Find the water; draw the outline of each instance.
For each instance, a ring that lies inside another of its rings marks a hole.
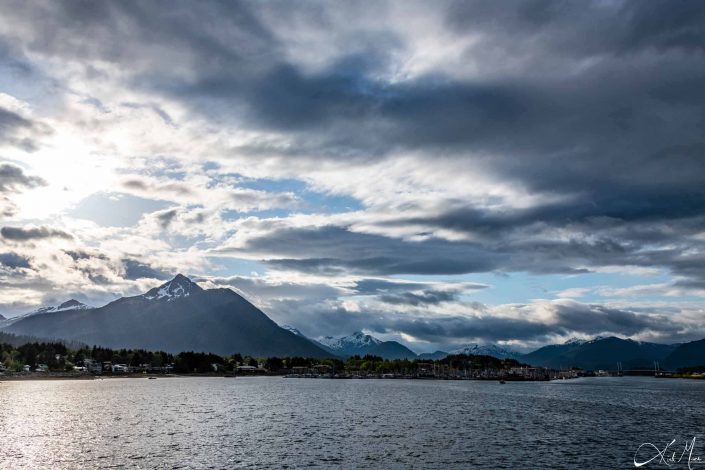
[[[262,378],[162,378],[157,380],[129,379],[0,382],[0,468],[301,468],[314,466],[334,468],[633,468],[634,454],[640,443],[651,442],[661,447],[676,437],[680,449],[685,439],[699,436],[694,454],[705,455],[705,382],[643,378],[592,378],[544,383],[507,383],[465,381],[345,380]],[[682,462],[669,468],[688,468]],[[644,468],[668,468],[651,464]]]

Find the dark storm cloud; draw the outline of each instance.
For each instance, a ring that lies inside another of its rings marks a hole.
[[[236,251],[258,253],[277,253],[278,257],[265,260],[272,265],[306,271],[324,273],[338,273],[348,271],[359,273],[386,274],[408,273],[427,274],[455,274],[490,271],[499,267],[498,262],[502,255],[489,253],[480,246],[470,243],[453,244],[440,240],[411,243],[389,237],[353,232],[342,227],[329,226],[315,229],[289,229],[277,230],[259,237],[249,239],[245,247]],[[306,258],[302,259],[292,258],[305,253]],[[413,250],[413,257],[409,251]]]
[[[469,31],[505,29],[510,32],[504,40],[510,42],[515,35],[531,37],[544,46],[573,55],[584,55],[589,56],[599,53],[622,54],[649,49],[663,50],[682,49],[687,51],[705,49],[705,32],[702,28],[705,12],[698,2],[682,2],[654,1],[646,3],[637,0],[622,2],[586,2],[578,3],[561,0],[531,0],[498,3],[475,1],[453,1],[448,9],[447,24],[460,33]]]
[[[669,224],[669,219],[662,216],[658,226],[652,221],[636,222],[627,229],[619,219],[598,217],[581,222],[567,220],[562,224],[555,221],[508,216],[506,220],[488,220],[473,213],[476,222],[462,220],[462,213],[457,213],[436,218],[413,220],[414,223],[440,224],[445,228],[466,230],[475,236],[473,241],[453,241],[437,238],[413,241],[379,235],[359,233],[337,226],[278,229],[248,239],[242,248],[224,252],[259,254],[265,263],[276,267],[326,275],[335,275],[347,273],[382,275],[402,274],[449,275],[482,272],[529,272],[537,274],[575,274],[588,273],[606,266],[619,267],[630,266],[665,269],[682,278],[678,285],[694,287],[705,280],[705,272],[702,268],[704,256],[692,250],[704,250],[704,243],[693,240],[692,235],[702,231],[702,224],[694,223],[693,227]],[[396,289],[390,284],[376,286],[377,281],[361,281],[361,294],[376,293],[375,289]],[[562,227],[571,235],[558,238],[545,236],[555,227]],[[400,286],[409,291],[433,287],[421,284]],[[670,244],[668,248],[659,247],[661,243]]]
[[[29,241],[38,239],[59,238],[69,239],[74,237],[72,235],[64,231],[50,227],[45,226],[33,227],[15,227],[5,226],[0,229],[0,235],[7,240],[21,242]]]
[[[632,249],[609,240],[583,241],[579,240],[557,241],[534,241],[506,243],[500,239],[490,243],[454,242],[436,238],[411,242],[396,238],[354,232],[341,227],[328,226],[314,229],[281,229],[249,239],[244,247],[234,252],[256,253],[261,252],[265,261],[271,265],[315,273],[332,274],[350,271],[359,273],[390,274],[460,274],[493,271],[529,271],[537,273],[573,273],[588,272],[583,266],[592,263],[593,259],[600,259],[599,265],[624,263]],[[303,254],[306,258],[292,258]],[[277,254],[273,258],[269,253]]]
[[[625,2],[615,5],[531,1],[489,6],[486,2],[438,3],[432,10],[444,12],[459,41],[468,34],[503,58],[518,64],[511,74],[503,70],[495,57],[487,57],[487,75],[472,80],[453,78],[438,72],[391,83],[378,79],[391,60],[390,49],[404,50],[403,39],[391,31],[368,42],[365,53],[340,51],[339,58],[313,74],[282,54],[282,46],[261,19],[272,11],[255,3],[207,2],[197,12],[187,3],[172,3],[166,16],[159,2],[72,3],[49,2],[30,8],[19,4],[15,13],[38,22],[41,33],[30,46],[49,55],[70,55],[133,65],[136,84],[185,102],[199,113],[224,113],[249,126],[282,131],[296,139],[321,142],[321,155],[378,158],[401,148],[445,149],[465,160],[477,152],[491,153],[490,170],[539,190],[585,190],[585,201],[605,190],[609,196],[597,203],[608,203],[611,194],[621,188],[625,203],[637,203],[645,190],[657,199],[662,192],[686,187],[702,198],[701,177],[705,169],[702,157],[703,99],[702,19],[705,7],[694,2]],[[192,66],[187,77],[157,65],[175,56]],[[331,22],[323,3],[306,17],[311,27]],[[293,4],[275,3],[278,15],[301,13]],[[481,46],[472,46],[467,55],[482,53]],[[156,56],[153,68],[143,59]],[[536,66],[547,67],[543,73],[532,73]],[[76,41],[90,32],[92,41]]]

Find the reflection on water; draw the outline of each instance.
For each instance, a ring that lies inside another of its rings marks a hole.
[[[546,383],[518,383],[380,380],[325,380],[266,378],[164,378],[157,380],[136,379],[0,382],[0,468],[219,468],[248,467],[300,468],[311,466],[345,468],[631,468],[635,449],[643,442],[665,443],[675,438],[682,441],[705,432],[705,382],[643,378],[598,378]],[[695,450],[705,457],[705,444]]]

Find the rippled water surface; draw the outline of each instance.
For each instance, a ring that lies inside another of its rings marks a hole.
[[[0,466],[4,468],[240,468],[300,468],[313,466],[344,468],[633,468],[634,453],[641,442],[652,442],[661,446],[675,438],[680,449],[684,440],[698,435],[695,454],[705,455],[705,382],[643,378],[597,378],[545,383],[507,383],[467,381],[333,380],[267,378],[162,378],[157,380],[129,379],[0,382]],[[688,468],[676,463],[670,468]]]

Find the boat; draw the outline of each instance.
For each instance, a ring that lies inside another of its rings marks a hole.
[[[150,377],[147,378],[150,380],[156,380],[156,377],[155,377],[150,376]]]
[[[506,384],[506,381],[504,380],[500,380],[499,383],[502,384]]]

